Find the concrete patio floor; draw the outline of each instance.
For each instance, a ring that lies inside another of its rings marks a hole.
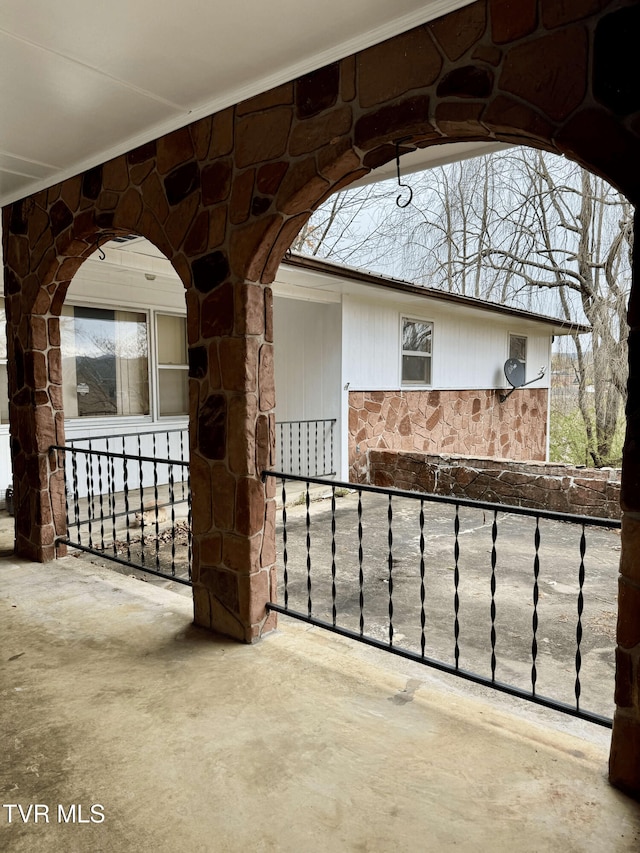
[[[271,851],[540,851],[637,851],[640,847],[640,806],[611,788],[606,781],[608,731],[576,722],[571,734],[539,708],[523,712],[455,684],[424,668],[282,618],[279,630],[252,648],[235,644],[193,628],[190,598],[70,557],[45,566],[4,557],[0,558],[0,788],[2,795],[0,814],[0,849],[9,853],[112,851],[127,853]],[[23,822],[16,805],[40,805],[38,821]],[[76,804],[75,822],[59,822],[58,805],[69,815],[70,804]]]

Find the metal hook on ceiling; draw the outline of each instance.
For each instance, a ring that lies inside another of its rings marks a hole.
[[[398,186],[403,190],[409,190],[409,196],[405,201],[401,201],[402,197],[402,192],[396,198],[396,204],[399,208],[403,209],[407,207],[411,204],[413,196],[413,191],[410,185],[402,183],[400,169],[400,146],[402,142],[406,141],[406,138],[395,141],[396,155],[396,165]]]
[[[116,237],[116,232],[107,232],[97,235],[95,242],[96,249],[99,253],[99,259],[104,262],[106,255],[103,249],[100,244],[100,240],[104,238],[104,243],[109,242],[115,235]]]

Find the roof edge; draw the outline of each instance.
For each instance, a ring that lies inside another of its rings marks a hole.
[[[411,283],[379,274],[296,253],[288,253],[282,260],[285,265],[320,273],[337,278],[347,278],[370,286],[394,290],[403,293],[471,307],[485,311],[543,323],[562,329],[564,334],[583,334],[591,332],[591,326],[545,315],[468,296]]]

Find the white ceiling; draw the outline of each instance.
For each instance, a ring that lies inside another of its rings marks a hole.
[[[0,0],[0,207],[71,176],[177,128],[469,3],[473,0],[347,0],[240,0],[232,4],[199,0],[112,0],[107,4],[82,0]]]

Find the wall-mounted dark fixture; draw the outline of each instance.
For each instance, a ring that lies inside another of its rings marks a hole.
[[[528,382],[526,381],[526,366],[524,362],[518,359],[510,358],[504,363],[504,373],[507,380],[512,387],[506,394],[500,394],[499,398],[501,403],[505,402],[512,393],[518,388],[524,387],[544,377],[546,371],[546,367],[541,367],[538,376]]]

